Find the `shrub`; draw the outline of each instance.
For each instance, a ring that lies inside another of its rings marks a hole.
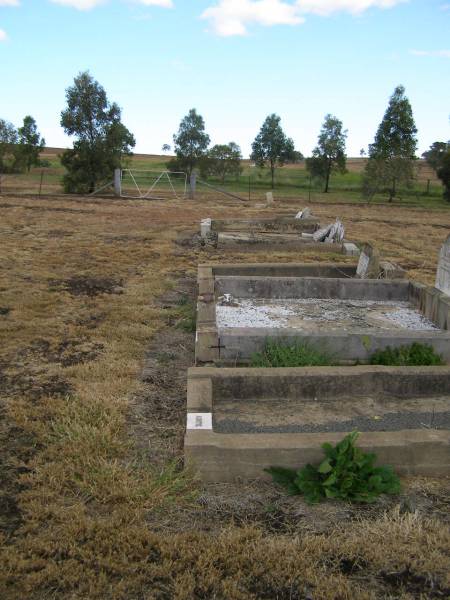
[[[288,493],[292,495],[303,494],[307,502],[311,504],[317,503],[329,498],[364,503],[374,502],[378,496],[384,493],[391,494],[396,494],[400,492],[400,482],[392,467],[386,466],[375,467],[376,454],[364,453],[354,445],[359,432],[352,432],[334,447],[329,442],[322,445],[326,458],[317,468],[309,464],[298,471],[280,467],[272,467],[266,470],[272,477],[274,481],[287,489]]]
[[[407,345],[394,348],[388,346],[386,349],[375,352],[372,356],[370,361],[372,365],[401,366],[419,366],[444,365],[442,357],[435,352],[432,346],[415,342],[411,345]]]
[[[251,367],[266,367],[270,368],[281,367],[327,366],[333,364],[332,357],[325,352],[304,343],[268,340],[263,351],[252,355],[251,362]]]

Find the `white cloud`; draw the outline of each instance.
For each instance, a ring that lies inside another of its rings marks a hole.
[[[5,31],[1,29],[0,30],[0,42],[3,42],[7,40],[8,38],[8,37]]]
[[[252,24],[257,24],[265,26],[280,25],[295,25],[303,22],[303,18],[299,16],[298,12],[296,7],[281,0],[220,0],[216,6],[208,8],[202,13],[201,18],[208,20],[212,26],[212,30],[219,35],[223,36],[244,35],[247,33],[247,25]]]
[[[65,6],[76,8],[76,9],[85,11],[90,10],[108,2],[110,0],[50,0],[51,2]],[[135,3],[140,4],[146,6],[156,6],[166,8],[172,8],[174,5],[172,0],[131,0]],[[10,1],[8,0],[0,0],[0,4],[3,1]]]
[[[172,8],[174,7],[173,0],[133,0],[136,2],[143,5],[148,6],[156,6],[164,8]]]
[[[54,3],[75,8],[79,10],[90,10],[100,5],[105,3],[106,0],[50,0]]]
[[[409,0],[297,0],[296,4],[300,12],[304,14],[314,14],[322,16],[328,16],[335,12],[347,12],[355,15],[360,14],[373,7],[376,8],[386,9],[391,8],[401,3],[407,2]]]
[[[440,6],[440,9],[444,11],[450,11],[450,4],[446,3],[448,4],[444,4]]]
[[[213,32],[222,36],[245,35],[249,25],[256,24],[264,26],[281,25],[297,25],[304,22],[304,15],[313,14],[321,16],[328,16],[339,11],[357,15],[362,13],[371,7],[387,9],[410,0],[297,0],[289,2],[284,0],[218,0],[216,4],[207,8],[200,17],[209,21]]]
[[[19,6],[20,4],[19,0],[0,0],[0,7],[5,6]]]
[[[427,50],[420,50],[412,49],[409,53],[415,56],[437,57],[439,57],[450,58],[450,50],[446,50],[446,49],[431,51]]]

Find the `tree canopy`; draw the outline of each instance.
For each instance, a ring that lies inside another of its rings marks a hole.
[[[205,123],[203,118],[193,107],[180,123],[178,131],[173,137],[176,158],[168,163],[168,168],[173,171],[178,170],[185,171],[189,178],[194,169],[201,166],[201,162],[205,158],[210,141],[210,137],[205,130]]]
[[[390,202],[395,197],[398,182],[403,183],[407,186],[411,185],[414,175],[414,163],[417,146],[417,130],[414,119],[411,105],[405,94],[405,88],[399,84],[395,89],[391,97],[386,111],[376,133],[374,142],[369,147],[369,159],[366,166],[364,186],[366,193],[370,196],[388,186]]]
[[[229,144],[218,144],[214,146],[208,151],[206,169],[208,173],[215,175],[221,179],[222,183],[224,182],[226,175],[239,176],[242,171],[241,163],[242,155],[240,147],[234,142],[230,142]]]
[[[30,171],[31,167],[39,165],[39,156],[45,146],[45,141],[39,133],[35,119],[31,116],[27,115],[23,121],[23,125],[18,130],[18,145],[16,154],[17,162],[20,167]]]
[[[423,153],[422,156],[426,161],[436,172],[441,167],[443,159],[447,153],[450,149],[450,142],[438,142],[433,143],[428,150]]]
[[[306,164],[307,168],[312,176],[324,180],[324,193],[329,192],[329,183],[330,177],[333,172],[346,173],[346,155],[345,151],[346,143],[347,131],[343,129],[343,123],[336,117],[327,113],[318,138],[318,144],[314,149],[311,157],[307,159]]]
[[[61,114],[61,125],[67,134],[76,137],[73,148],[65,151],[62,156],[61,161],[67,170],[64,181],[66,191],[80,193],[93,192],[100,183],[104,183],[113,177],[114,169],[122,167],[122,161],[131,155],[131,150],[135,144],[134,137],[121,121],[121,110],[117,104],[109,102],[104,88],[87,72],[83,72],[76,77],[73,85],[66,90],[67,107]]]
[[[298,159],[298,153],[296,154],[293,140],[287,137],[280,125],[281,118],[275,114],[271,114],[265,120],[261,128],[252,145],[251,161],[252,159],[258,167],[263,168],[268,164],[271,172],[271,180],[272,190],[274,187],[274,181],[275,167],[282,166],[288,162]]]
[[[13,124],[0,118],[0,173],[6,172],[12,168],[15,162],[15,149],[18,142],[18,134],[16,129]]]

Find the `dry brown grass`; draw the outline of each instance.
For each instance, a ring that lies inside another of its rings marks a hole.
[[[243,519],[238,503],[256,492],[227,491],[227,502],[234,501],[234,507],[205,523],[204,492],[191,475],[180,470],[182,421],[178,387],[172,438],[164,427],[151,429],[151,445],[161,445],[164,461],[153,459],[152,448],[135,442],[136,427],[130,426],[138,399],[148,400],[146,384],[139,379],[146,350],[153,339],[167,355],[173,329],[181,319],[181,308],[164,308],[160,298],[176,289],[179,278],[194,278],[197,263],[206,260],[224,260],[223,252],[206,251],[176,243],[178,233],[196,230],[201,216],[250,216],[262,211],[220,200],[164,204],[160,203],[89,200],[67,197],[39,200],[2,198],[1,202],[0,299],[0,419],[2,500],[0,597],[7,599],[78,598],[88,599],[243,598],[395,598],[444,597],[449,587],[448,493],[445,482],[413,480],[405,485],[417,502],[417,512],[408,505],[400,511],[397,501],[377,505],[373,511],[354,509],[336,525],[340,507],[308,509],[297,500],[289,505],[291,522],[277,532],[273,524],[269,528],[249,510]],[[450,226],[450,212],[413,209],[318,205],[313,209],[323,220],[340,215],[348,227],[349,238],[376,242],[387,257],[400,261],[412,276],[432,283],[438,249]],[[170,362],[150,384],[163,396],[172,379]],[[299,260],[294,252],[268,256],[245,254],[245,260]],[[331,516],[321,529],[314,524],[325,509]],[[258,514],[273,511],[260,496]],[[242,254],[228,254],[227,260],[243,260]],[[320,255],[320,261],[339,257]]]

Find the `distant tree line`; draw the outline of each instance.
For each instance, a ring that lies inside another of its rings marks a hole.
[[[73,85],[66,90],[66,107],[61,114],[61,124],[66,134],[75,138],[72,149],[65,150],[60,158],[65,169],[64,186],[68,193],[90,193],[112,178],[114,169],[128,166],[136,140],[121,121],[121,108],[115,103],[110,103],[103,87],[86,71],[75,77]],[[404,87],[400,85],[395,88],[383,118],[369,147],[363,178],[363,192],[369,200],[376,194],[387,193],[391,202],[397,195],[400,188],[411,187],[414,182],[417,146],[417,131],[410,102],[406,96]],[[239,177],[242,172],[242,153],[239,145],[233,142],[211,146],[203,118],[193,107],[181,121],[178,130],[173,136],[173,151],[175,155],[167,164],[168,170],[186,172],[189,178],[194,171],[198,171],[203,178],[216,177],[223,183],[227,177]],[[45,141],[39,133],[35,120],[27,115],[18,130],[11,123],[0,119],[0,173],[26,171],[40,164],[40,154],[45,146]],[[306,161],[306,167],[312,179],[322,182],[324,194],[330,190],[330,180],[333,173],[346,173],[346,148],[347,131],[338,117],[327,113],[319,133],[316,147]],[[259,169],[269,169],[272,189],[274,187],[276,168],[302,161],[304,157],[281,127],[281,118],[275,114],[269,114],[263,123],[253,142],[250,158]],[[450,202],[450,142],[436,141],[422,156],[443,182],[445,198]],[[171,152],[171,146],[164,143],[163,152]],[[363,148],[360,156],[367,156]]]
[[[30,171],[32,167],[39,166],[42,162],[40,158],[40,154],[45,147],[45,141],[41,136],[37,128],[37,124],[33,117],[27,115],[23,120],[22,126],[16,129],[14,125],[7,121],[0,119],[0,173],[15,173],[19,172]]]

